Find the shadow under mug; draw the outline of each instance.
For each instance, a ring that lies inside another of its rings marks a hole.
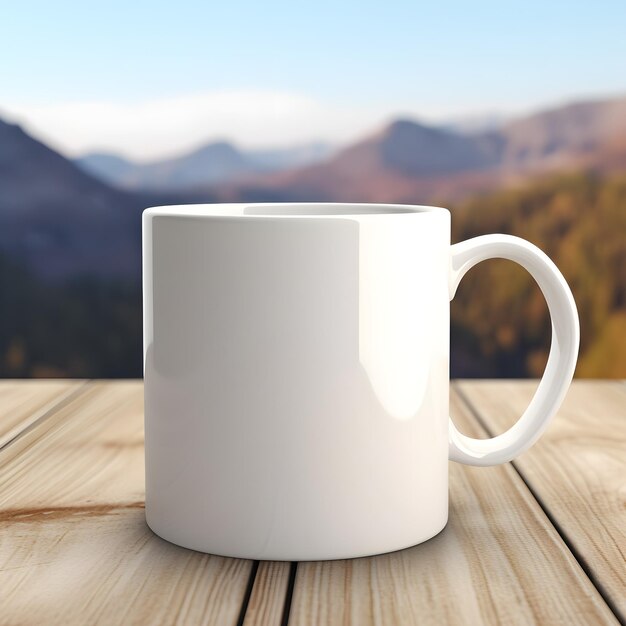
[[[479,466],[508,462],[533,444],[561,404],[574,372],[579,342],[579,327],[575,303],[564,278],[547,256],[529,242],[507,235],[486,235],[450,246],[450,212],[436,207],[352,204],[227,204],[153,207],[143,213],[143,268],[146,472],[146,515],[149,526],[161,537],[185,547],[216,554],[250,559],[301,560],[351,558],[401,549],[429,539],[446,525],[448,513],[448,459]],[[460,433],[449,418],[449,303],[462,276],[477,262],[497,257],[515,260],[532,274],[546,298],[552,320],[552,344],[544,376],[527,410],[509,431],[491,439],[475,440]]]

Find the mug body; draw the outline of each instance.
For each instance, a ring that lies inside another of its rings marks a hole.
[[[449,336],[450,216],[445,209],[386,205],[301,204],[161,206],[143,213],[144,349],[147,522],[157,535],[182,546],[214,554],[252,559],[303,560],[350,558],[392,551],[419,543],[438,533],[447,522]]]

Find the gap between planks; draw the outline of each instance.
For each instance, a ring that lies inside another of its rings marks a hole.
[[[293,593],[298,566],[298,562],[287,562],[257,561],[258,565],[251,573],[251,586],[250,593],[244,601],[238,626],[287,626],[290,616]]]
[[[4,441],[0,441],[0,453],[28,433],[37,428],[44,422],[85,392],[91,381],[88,380],[76,381],[76,386],[72,387],[59,397],[47,404],[34,414],[27,417],[22,420],[12,429]]]

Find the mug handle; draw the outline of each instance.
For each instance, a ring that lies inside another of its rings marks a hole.
[[[477,237],[451,246],[450,300],[452,300],[461,279],[470,268],[485,259],[502,258],[517,262],[531,274],[540,288],[547,302],[552,324],[552,342],[546,368],[535,394],[526,410],[515,424],[508,431],[489,439],[474,439],[459,432],[451,419],[449,426],[449,458],[454,461],[476,466],[488,466],[508,462],[531,446],[540,436],[560,406],[571,382],[576,365],[579,343],[579,321],[575,303],[570,289],[561,273],[552,261],[540,249],[523,239],[508,235],[492,234]]]

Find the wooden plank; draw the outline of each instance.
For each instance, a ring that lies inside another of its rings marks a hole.
[[[544,435],[533,448],[514,461],[515,465],[581,560],[594,581],[624,622],[626,617],[626,387],[622,381],[575,381],[561,409]],[[479,413],[481,418],[492,433],[502,432],[512,424],[526,407],[537,385],[536,381],[491,381],[469,382],[460,383],[461,391]]]
[[[285,603],[289,582],[290,568],[290,562],[281,562],[261,561],[259,565],[249,602],[245,613],[244,626],[280,626],[282,622]]]
[[[0,600],[2,624],[236,624],[249,580],[251,562],[208,556],[171,545],[155,536],[144,522],[143,403],[141,382],[90,383],[82,393],[0,452]]]
[[[290,615],[289,625],[328,624],[356,625],[415,624],[616,624],[615,618],[511,465],[492,468],[478,468],[450,464],[451,506],[449,525],[436,538],[413,548],[377,557],[342,561],[299,563]],[[468,411],[453,393],[452,410],[459,427],[472,436],[485,436]]]
[[[85,383],[84,381],[72,380],[1,380],[0,385],[0,449],[10,441],[60,403],[66,399]]]

